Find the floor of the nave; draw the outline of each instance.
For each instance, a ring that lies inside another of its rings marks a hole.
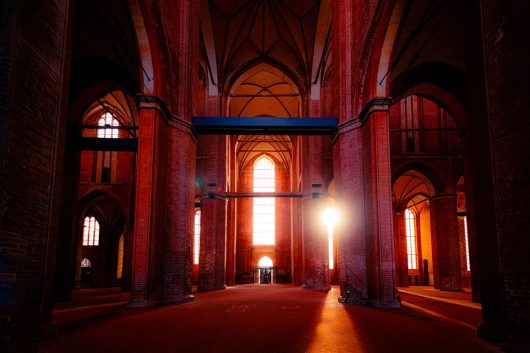
[[[478,338],[473,328],[480,320],[480,306],[469,301],[469,293],[450,293],[436,291],[428,287],[414,287],[399,289],[403,307],[394,311],[350,305],[345,306],[337,302],[338,288],[334,287],[330,293],[311,292],[298,287],[279,285],[243,285],[229,288],[223,291],[195,293],[195,301],[186,304],[153,308],[146,310],[126,309],[128,295],[113,289],[87,289],[74,292],[74,301],[56,306],[54,316],[59,328],[58,337],[45,345],[45,350],[52,353],[103,352],[119,353],[178,352],[265,352],[269,353],[292,352],[375,352],[500,352],[496,347]]]

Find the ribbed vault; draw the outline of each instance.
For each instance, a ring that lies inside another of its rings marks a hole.
[[[292,71],[305,85],[309,81],[312,65],[315,36],[318,21],[320,1],[316,0],[295,1],[289,0],[209,0],[209,11],[210,19],[202,19],[203,21],[210,20],[214,39],[216,59],[220,82],[227,82],[229,78],[249,65],[258,61],[272,62]]]
[[[408,171],[402,175],[394,182],[393,191],[394,204],[397,210],[401,210],[405,208],[415,208],[416,211],[419,211],[418,207],[424,202],[429,200],[427,199],[434,194],[434,190],[428,179],[420,173],[413,171]]]
[[[237,79],[228,99],[229,116],[237,116],[252,117],[259,116],[282,117],[300,117],[300,97],[296,85],[281,71],[267,64],[259,64],[248,70]],[[276,159],[288,170],[291,162],[292,145],[290,136],[274,135],[239,135],[236,142],[236,152],[239,172],[249,162],[261,154],[266,154]]]

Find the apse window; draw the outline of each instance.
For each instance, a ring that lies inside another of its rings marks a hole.
[[[99,236],[100,228],[99,224],[95,218],[96,217],[90,216],[92,217],[85,217],[84,221],[83,232],[83,246],[99,246]]]
[[[97,138],[119,138],[119,131],[118,127],[120,126],[118,120],[113,117],[112,114],[107,112],[108,113],[104,113],[98,121],[98,127]]]
[[[258,197],[253,199],[253,245],[274,245],[275,241],[275,199],[267,197]],[[266,157],[261,157],[254,163],[253,188],[253,192],[275,192],[275,166],[273,161]]]
[[[405,209],[406,234],[407,251],[408,265],[408,269],[415,270],[417,269],[417,261],[416,228],[416,218],[414,212],[410,209]]]
[[[272,259],[267,256],[265,256],[261,258],[258,264],[258,267],[273,267],[273,264]]]
[[[193,258],[193,264],[198,266],[199,262],[200,240],[200,226],[201,212],[202,211],[198,210],[195,212],[194,219],[194,237]]]
[[[91,267],[91,263],[89,259],[85,257],[81,261],[81,268],[89,268]]]

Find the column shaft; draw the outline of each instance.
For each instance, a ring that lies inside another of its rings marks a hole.
[[[460,249],[457,218],[456,212],[457,206],[456,194],[447,194],[433,197],[430,201],[431,213],[431,230],[433,234],[433,238],[436,238],[436,245],[433,241],[433,247],[436,247],[437,259],[437,264],[432,264],[437,267],[438,279],[434,281],[439,284],[439,289],[451,291],[462,290],[460,260]]]
[[[226,239],[227,235],[226,228],[227,203],[226,199],[217,196],[211,192],[209,195],[201,200],[201,232],[200,253],[199,266],[198,289],[202,291],[221,289],[225,289],[226,261]]]

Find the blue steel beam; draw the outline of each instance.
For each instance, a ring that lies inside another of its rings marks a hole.
[[[198,134],[240,135],[331,135],[335,132],[338,122],[338,118],[289,118],[267,117],[192,117],[192,123]]]

